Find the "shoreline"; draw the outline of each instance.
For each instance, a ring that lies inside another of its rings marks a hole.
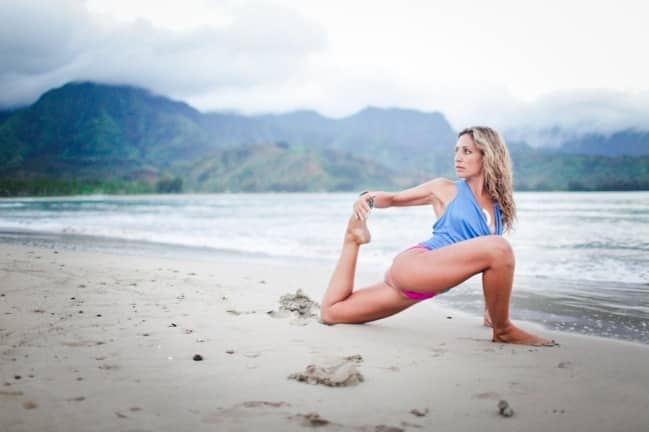
[[[269,265],[260,262],[232,259],[211,262],[181,258],[160,258],[0,244],[0,272],[0,429],[11,431],[82,431],[93,425],[93,430],[244,430],[299,431],[312,426],[323,430],[384,431],[445,429],[456,432],[476,428],[487,431],[517,430],[644,431],[649,423],[649,380],[643,380],[649,360],[649,345],[537,329],[535,324],[520,323],[522,327],[560,341],[560,348],[541,348],[493,343],[480,320],[435,304],[419,304],[395,316],[368,324],[327,326],[312,318],[302,318],[280,313],[280,297],[300,290],[318,302],[330,270],[327,264],[286,262]],[[322,372],[334,365],[338,374],[361,373],[362,381],[334,387],[298,382],[288,376],[307,372],[310,364]],[[503,417],[496,404],[505,399],[514,411],[513,417]],[[375,274],[359,274],[359,284],[375,278]]]

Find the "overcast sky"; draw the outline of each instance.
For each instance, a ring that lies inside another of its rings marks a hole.
[[[185,102],[202,111],[223,110],[254,113],[312,109],[331,117],[347,116],[369,105],[443,112],[456,129],[472,123],[490,124],[500,128],[561,126],[591,130],[609,130],[622,127],[634,127],[649,130],[649,60],[647,53],[649,7],[643,1],[617,0],[613,1],[427,0],[276,0],[225,1],[207,0],[0,0],[0,107],[30,104],[44,91],[77,79],[136,85]]]

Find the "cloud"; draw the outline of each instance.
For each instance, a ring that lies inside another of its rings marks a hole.
[[[539,99],[535,104],[526,106],[519,110],[515,120],[523,126],[532,127],[547,125],[573,129],[578,133],[595,130],[602,132],[608,132],[625,127],[630,128],[641,128],[649,126],[649,92],[624,92],[598,89],[594,90],[569,91],[550,94]]]
[[[649,92],[625,92],[606,90],[582,90],[559,92],[547,95],[532,103],[513,105],[508,114],[509,118],[502,125],[507,128],[509,136],[516,139],[522,139],[534,146],[557,146],[564,140],[581,136],[591,133],[610,134],[622,129],[649,130]]]
[[[163,94],[184,99],[221,89],[243,89],[277,85],[291,80],[303,71],[311,54],[326,47],[326,35],[320,27],[289,9],[258,2],[249,2],[244,5],[230,4],[228,25],[195,27],[181,30],[159,27],[144,19],[117,21],[106,15],[89,13],[84,2],[77,0],[61,0],[42,2],[24,0],[4,1],[0,5],[0,107],[32,103],[42,92],[70,81],[89,80],[111,83],[124,83],[144,87]]]
[[[562,141],[593,133],[609,134],[624,129],[649,130],[649,91],[621,91],[598,89],[573,90],[548,93],[534,100],[524,102],[512,96],[506,88],[494,85],[487,87],[466,88],[456,92],[456,98],[452,100],[452,93],[442,95],[449,102],[445,111],[452,125],[457,129],[468,125],[481,124],[492,126],[504,133],[511,140],[522,140],[533,146],[558,146]]]
[[[628,128],[649,129],[648,63],[638,53],[648,33],[642,23],[644,9],[621,0],[628,8],[596,7],[590,4],[529,8],[512,1],[477,8],[470,2],[443,3],[416,1],[397,7],[393,1],[361,1],[345,4],[327,1],[305,2],[297,0],[186,0],[182,3],[147,0],[0,0],[0,107],[30,104],[46,90],[76,79],[139,86],[188,103],[203,111],[224,110],[251,113],[313,109],[331,117],[347,116],[369,105],[443,112],[456,130],[471,124],[486,124],[525,135],[532,129],[570,129],[580,133]],[[585,6],[597,16],[574,27]],[[600,32],[609,23],[616,31]],[[553,32],[546,31],[551,20]]]

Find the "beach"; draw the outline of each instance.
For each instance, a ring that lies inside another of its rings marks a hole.
[[[559,341],[560,347],[540,348],[492,343],[481,319],[435,305],[434,300],[416,305],[396,316],[368,324],[325,326],[312,314],[316,309],[302,309],[303,315],[282,309],[281,297],[300,293],[316,302],[321,300],[332,266],[317,262],[224,257],[212,261],[71,250],[63,248],[0,244],[0,429],[4,431],[74,431],[247,430],[296,431],[305,429],[366,431],[431,430],[495,430],[649,431],[649,349],[647,345],[551,331],[531,323],[519,323],[522,327]],[[374,282],[383,269],[358,274],[358,285]],[[504,399],[509,407],[497,406]]]
[[[288,193],[284,194],[242,194],[95,196],[0,199],[0,243],[81,251],[180,258],[215,262],[231,255],[243,260],[253,258],[267,258],[280,265],[290,262],[326,267],[325,281],[340,252],[340,240],[354,195],[347,193]],[[649,344],[649,242],[649,192],[607,193],[557,193],[521,192],[516,194],[520,215],[514,231],[506,235],[516,255],[515,294],[512,300],[512,318],[531,321],[553,330],[592,335]],[[368,222],[373,241],[361,249],[358,267],[360,271],[376,270],[370,280],[380,279],[394,257],[403,250],[430,237],[434,216],[429,206],[382,209],[373,212]],[[457,309],[481,317],[483,310],[481,277],[477,277],[429,303]]]

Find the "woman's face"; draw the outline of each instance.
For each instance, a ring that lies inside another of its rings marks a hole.
[[[456,144],[454,161],[456,174],[458,178],[462,178],[466,179],[480,175],[482,173],[483,163],[483,156],[480,150],[476,146],[470,134],[463,134],[458,140]]]

